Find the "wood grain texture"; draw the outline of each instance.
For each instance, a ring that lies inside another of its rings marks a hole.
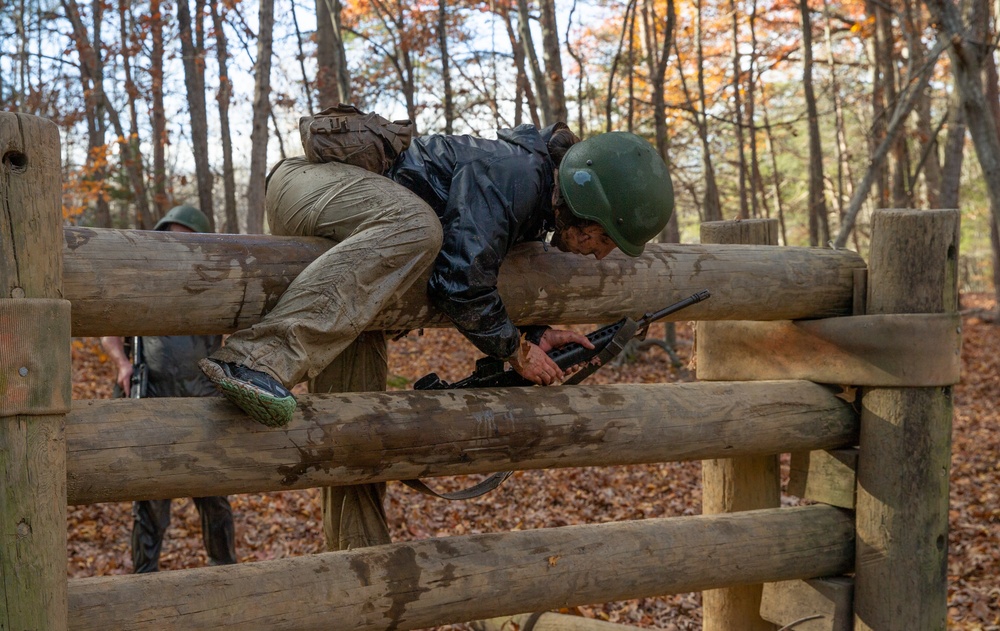
[[[219,398],[77,401],[67,421],[69,502],[73,504],[198,495],[218,495],[518,469],[633,464],[696,459],[727,454],[754,454],[836,447],[856,442],[857,423],[855,411],[826,388],[807,382],[755,382],[749,383],[633,384],[440,391],[303,395],[292,422],[284,429],[269,429],[250,420],[236,407]]]
[[[778,455],[759,455],[705,460],[702,464],[703,496],[703,513],[707,515],[776,507],[780,506],[780,484]],[[759,613],[762,585],[740,585],[724,589],[703,592],[703,630],[708,631],[771,631],[777,627],[761,618]],[[740,244],[729,247],[765,246],[761,251],[765,256],[780,257],[786,248],[777,248],[778,222],[774,219],[713,222],[703,223],[701,227],[701,243]],[[697,345],[712,344],[711,337],[722,334],[735,323],[719,322],[699,322],[696,334]],[[716,371],[713,378],[725,380],[733,378],[722,371]],[[743,314],[740,320],[751,320],[756,318]],[[765,302],[770,302],[772,296],[764,293]]]
[[[861,399],[862,406],[857,501],[857,554],[855,608],[855,629],[886,631],[920,629],[928,631],[945,630],[947,615],[947,548],[950,456],[953,407],[951,388],[866,388]],[[957,308],[957,272],[960,215],[958,211],[880,210],[873,217],[867,309],[869,313],[953,313]]]
[[[786,581],[765,584],[762,598],[761,611],[762,617],[782,627],[789,625],[796,631],[853,631],[853,579],[846,577],[832,577],[815,579]]]
[[[70,581],[70,618],[73,631],[157,629],[161,631],[209,629],[324,631],[372,631],[416,629],[519,612],[692,591],[736,583],[756,583],[837,574],[852,566],[853,526],[849,513],[824,505],[726,515],[670,518],[422,540],[280,560],[141,575],[90,578]]]
[[[3,480],[0,503],[0,630],[41,629],[59,631],[66,629],[66,472],[63,414],[51,414],[51,397],[33,403],[31,395],[18,410],[29,414],[0,416],[0,474]],[[57,127],[50,121],[26,115],[0,111],[0,298],[8,301],[5,311],[8,318],[30,319],[38,312],[29,308],[19,310],[9,303],[62,298],[60,141]],[[23,359],[14,353],[0,354],[0,396],[14,396],[16,384],[7,382],[10,375],[30,375],[29,366],[14,366]],[[64,396],[69,390],[69,338],[63,335],[61,356],[64,365],[52,375],[52,390]],[[0,331],[0,337],[24,331],[42,335],[33,322],[23,321]],[[13,348],[15,344],[10,339],[0,343],[1,348]],[[34,403],[38,403],[38,410],[24,410]]]
[[[856,502],[856,475],[858,452],[856,448],[839,449],[792,453],[787,491],[791,495],[844,508],[854,509]]]
[[[499,281],[500,293],[513,320],[519,324],[589,324],[611,322],[624,315],[639,316],[708,288],[713,298],[672,316],[677,320],[722,319],[777,320],[851,314],[855,270],[865,268],[862,259],[852,252],[804,248],[650,244],[639,259],[616,253],[599,262],[530,244],[517,245],[504,262]],[[65,228],[65,293],[73,304],[73,335],[82,336],[132,334],[153,335],[226,333],[255,324],[274,304],[292,279],[330,244],[322,239],[229,235],[179,234],[75,228]],[[369,327],[374,330],[395,330],[448,325],[443,315],[432,309],[426,297],[426,279],[422,279],[381,313]]]
[[[473,631],[516,631],[527,630],[534,620],[533,626],[530,627],[531,631],[624,631],[638,629],[634,626],[613,623],[600,620],[550,612],[544,612],[539,615],[531,614],[520,614],[512,616],[505,616],[472,622],[470,625]]]

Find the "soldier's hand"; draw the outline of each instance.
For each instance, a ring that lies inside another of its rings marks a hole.
[[[577,343],[588,349],[594,349],[593,343],[583,334],[568,330],[550,329],[545,330],[540,340],[539,345],[541,349],[547,353],[552,350],[563,346],[570,343]]]
[[[538,385],[549,385],[564,378],[564,373],[542,348],[530,342],[522,341],[517,353],[509,360],[513,369],[524,378]]]
[[[117,384],[123,392],[125,398],[130,397],[130,393],[131,379],[134,371],[131,363],[127,362],[118,366],[116,381]]]

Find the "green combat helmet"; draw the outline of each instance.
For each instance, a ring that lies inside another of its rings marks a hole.
[[[642,254],[645,243],[660,233],[666,225],[672,213],[674,204],[672,183],[665,163],[652,145],[640,137],[627,132],[612,132],[601,134],[573,145],[567,152],[560,165],[558,177],[562,196],[572,213],[580,218],[596,221],[623,252],[634,257]]]
[[[157,223],[153,229],[157,231],[164,231],[169,229],[169,224],[174,223],[184,226],[199,233],[207,233],[211,232],[209,222],[205,214],[198,209],[190,205],[181,205],[173,208],[161,219]]]

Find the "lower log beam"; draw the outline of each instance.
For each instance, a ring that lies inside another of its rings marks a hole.
[[[855,443],[858,423],[855,412],[827,388],[808,382],[778,382],[665,384],[376,393],[302,396],[294,418],[287,428],[272,430],[255,423],[222,398],[76,401],[66,427],[69,504],[175,497],[221,495],[521,469],[635,464],[834,448]]]
[[[163,631],[225,628],[280,631],[413,629],[521,612],[701,590],[735,584],[756,583],[840,574],[853,568],[853,520],[847,511],[822,505],[721,515],[658,519],[424,540],[272,561],[151,574],[80,579],[69,582],[69,618],[72,631],[157,629]]]

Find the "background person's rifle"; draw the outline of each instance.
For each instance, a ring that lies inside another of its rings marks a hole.
[[[134,336],[131,341],[132,351],[132,364],[133,370],[130,382],[130,398],[145,398],[147,394],[148,380],[148,367],[143,357],[142,338],[139,336]]]
[[[646,314],[637,321],[627,317],[597,330],[586,336],[596,348],[588,349],[577,343],[571,343],[547,352],[548,356],[564,371],[582,364],[582,368],[570,376],[562,385],[578,384],[620,354],[628,342],[633,338],[644,339],[650,324],[678,311],[709,298],[711,292],[703,290],[656,312]],[[484,358],[477,361],[473,374],[459,381],[450,384],[440,379],[436,373],[425,375],[414,384],[414,390],[432,390],[472,388],[529,386],[533,384],[512,369],[504,370],[504,362],[493,358]],[[422,493],[449,500],[472,499],[496,488],[511,475],[512,471],[496,472],[476,485],[451,493],[439,493],[427,486],[423,481],[416,479],[401,481],[406,485]]]

